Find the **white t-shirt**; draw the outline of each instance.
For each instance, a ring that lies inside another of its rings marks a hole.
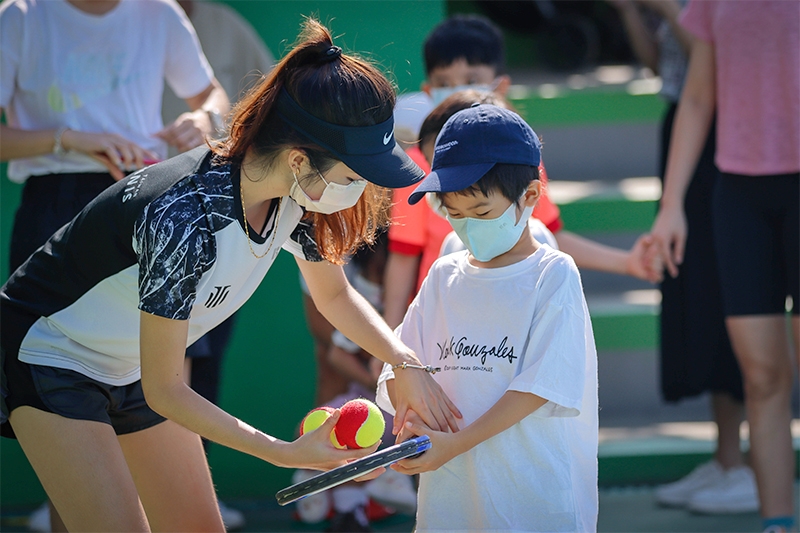
[[[64,0],[6,0],[0,8],[0,107],[4,108],[9,126],[27,130],[53,129],[67,127],[78,131],[116,133],[163,158],[167,155],[167,144],[152,135],[162,129],[161,100],[165,79],[179,97],[186,98],[200,94],[212,81],[213,73],[201,49],[195,33],[184,12],[175,2],[167,0],[123,0],[107,14],[96,16],[81,11]],[[105,167],[88,156],[69,152],[63,156],[47,155],[10,161],[8,170],[9,180],[23,183],[29,176],[60,172],[106,172]]]
[[[208,0],[195,0],[192,5],[190,20],[217,79],[226,92],[232,104],[236,102],[245,91],[251,87],[260,79],[260,75],[269,73],[276,62],[274,57],[250,24],[236,11],[231,6]],[[181,114],[190,110],[185,101],[177,97],[168,86],[165,86],[162,108],[162,117],[165,124],[171,123]],[[170,157],[178,154],[177,148],[169,147]]]
[[[487,412],[508,390],[536,394],[549,402],[515,425],[433,471],[421,474],[418,501],[417,531],[559,531],[584,532],[596,530],[598,414],[596,349],[578,270],[570,256],[544,245],[523,261],[499,269],[478,268],[468,263],[468,252],[454,253],[437,259],[398,329],[401,340],[414,350],[422,362],[442,369],[432,376],[463,413],[462,429]],[[394,376],[387,364],[379,380],[377,403],[392,414],[385,383]]]

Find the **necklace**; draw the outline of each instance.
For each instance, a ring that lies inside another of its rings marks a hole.
[[[256,259],[260,259],[266,256],[270,251],[273,245],[278,228],[278,225],[280,218],[282,202],[282,197],[280,197],[276,214],[274,220],[270,242],[268,247],[263,255],[257,255],[253,248],[249,232],[249,225],[247,220],[244,195],[243,190],[242,179],[240,176],[240,195],[242,206],[244,222],[244,227],[248,243],[251,253]]]

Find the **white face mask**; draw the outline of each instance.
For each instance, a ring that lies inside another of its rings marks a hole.
[[[319,200],[313,200],[307,195],[300,185],[297,176],[292,169],[292,173],[295,181],[291,186],[289,196],[299,205],[303,207],[308,211],[318,212],[324,214],[329,214],[349,208],[353,206],[357,203],[367,184],[366,180],[360,179],[344,185],[333,182],[327,182],[319,171],[319,176],[326,185],[326,186]]]
[[[512,249],[519,240],[523,232],[527,227],[528,220],[532,213],[534,207],[528,206],[524,208],[518,222],[516,218],[516,203],[512,203],[504,213],[495,219],[479,219],[466,217],[457,219],[447,216],[448,220],[459,238],[470,252],[478,261],[486,262]]]
[[[475,84],[461,85],[453,87],[446,87],[430,88],[430,94],[434,108],[442,102],[451,95],[457,92],[467,90],[474,90],[482,92],[492,92],[498,87],[498,81],[495,81],[490,84]]]

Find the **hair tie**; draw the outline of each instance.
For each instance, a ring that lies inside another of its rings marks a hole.
[[[321,53],[319,58],[319,62],[323,63],[327,63],[333,61],[341,56],[342,50],[339,46],[332,45]]]

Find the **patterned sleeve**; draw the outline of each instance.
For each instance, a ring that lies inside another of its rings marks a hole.
[[[148,313],[176,320],[187,320],[190,316],[192,307],[195,301],[197,284],[203,273],[213,265],[216,250],[214,236],[206,215],[200,203],[189,195],[174,195],[160,198],[148,206],[136,222],[134,234],[134,249],[138,256],[139,270],[139,309]]]
[[[283,244],[282,248],[288,251],[297,257],[312,262],[320,262],[324,260],[317,247],[314,237],[314,229],[313,224],[310,220],[302,219],[295,228],[287,241]]]

